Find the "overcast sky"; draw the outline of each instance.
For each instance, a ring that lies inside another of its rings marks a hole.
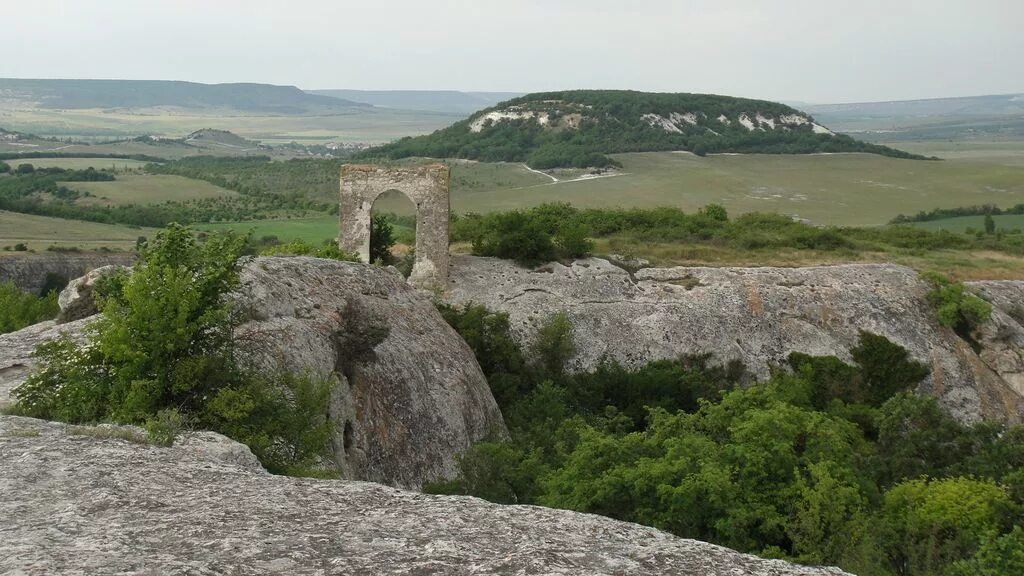
[[[822,103],[1024,92],[1024,0],[358,0],[0,0],[8,21],[0,37],[0,77],[170,79],[213,83],[243,81],[293,85],[303,88],[444,89],[522,92],[574,88],[624,88],[641,90],[700,92]]]

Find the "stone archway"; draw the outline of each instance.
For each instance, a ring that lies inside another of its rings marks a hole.
[[[415,261],[409,281],[416,286],[440,290],[446,286],[449,269],[449,203],[450,169],[442,163],[421,166],[401,167],[387,167],[375,165],[344,165],[341,172],[339,213],[340,225],[339,247],[345,251],[357,253],[364,262],[369,261],[371,212],[374,201],[382,194],[395,189],[407,196],[416,207],[416,230]]]

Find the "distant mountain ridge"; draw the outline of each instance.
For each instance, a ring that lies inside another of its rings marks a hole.
[[[870,117],[958,116],[965,115],[975,116],[1024,115],[1024,93],[1012,94],[906,100],[831,104],[807,104],[802,109],[814,114],[838,115],[843,114]]]
[[[904,158],[921,158],[901,151],[863,142],[834,133],[807,114],[781,103],[716,95],[679,93],[650,93],[614,90],[579,90],[574,91],[528,94],[480,111],[466,119],[429,135],[408,138],[366,151],[363,156],[382,156],[395,159],[415,156],[525,162],[533,168],[578,167],[600,167],[615,163],[606,155],[614,153],[685,150],[701,155],[708,153],[764,153],[787,154],[829,152],[866,152]]]
[[[809,105],[802,107],[838,131],[868,135],[875,141],[896,140],[945,140],[965,138],[1024,138],[1024,93],[1011,94],[896,101]]]
[[[136,108],[171,106],[184,108],[211,109],[224,108],[263,114],[276,114],[287,115],[351,111],[355,108],[369,108],[367,104],[307,93],[296,87],[253,83],[204,84],[184,81],[36,79],[0,79],[0,102],[4,102],[49,109]]]
[[[380,107],[414,110],[460,113],[467,114],[522,95],[524,93],[502,92],[468,92],[448,90],[364,90],[333,89],[329,90],[306,90],[311,94],[333,97]]]

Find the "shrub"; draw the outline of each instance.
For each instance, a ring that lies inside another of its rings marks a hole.
[[[882,543],[893,571],[898,574],[942,574],[948,565],[972,556],[991,533],[998,533],[1007,519],[1012,506],[1005,489],[990,481],[958,477],[940,480],[918,479],[901,483],[885,493],[881,513],[881,525],[884,531]]]
[[[950,572],[950,576],[1003,576],[1024,574],[1024,529],[1016,525],[1010,533],[997,538],[989,538],[980,547],[977,553],[970,559],[957,561]]]
[[[566,314],[559,312],[547,319],[541,327],[532,348],[533,357],[537,359],[537,364],[545,373],[549,377],[556,377],[562,375],[569,360],[575,353],[575,345],[572,334],[573,327]]]
[[[936,273],[927,273],[924,278],[933,286],[927,295],[928,302],[935,308],[938,321],[944,326],[955,328],[972,328],[988,320],[991,314],[991,305],[980,298],[968,292],[962,283],[954,282]]]
[[[146,431],[148,441],[153,445],[168,447],[172,445],[184,427],[185,420],[181,413],[175,409],[164,409],[157,412],[157,414],[147,420],[144,427]]]
[[[390,264],[392,259],[391,250],[395,243],[395,240],[393,228],[387,216],[383,214],[374,214],[371,219],[370,250],[370,262],[375,263],[380,262],[384,264]]]
[[[473,254],[481,256],[490,256],[514,260],[520,264],[529,266],[556,259],[557,255],[550,231],[544,228],[541,223],[519,211],[513,211],[495,216],[487,229],[480,230],[478,236],[473,239]]]
[[[15,331],[37,323],[54,318],[59,311],[56,291],[47,291],[45,296],[39,297],[19,289],[12,283],[0,283],[0,334]]]
[[[183,420],[223,433],[250,446],[268,470],[278,473],[299,473],[311,469],[327,451],[330,426],[325,411],[332,383],[295,375],[248,374],[235,364],[233,329],[236,320],[226,295],[238,285],[239,258],[247,239],[229,233],[210,235],[205,243],[199,243],[188,228],[172,224],[144,246],[133,272],[102,291],[102,317],[94,324],[83,346],[65,337],[41,346],[36,353],[41,367],[12,392],[25,415],[77,423],[112,421],[146,426],[151,436],[160,443],[169,443]]]
[[[570,222],[560,227],[554,239],[558,248],[559,256],[565,258],[581,258],[587,256],[593,248],[593,242],[587,238],[587,232],[586,228],[582,223],[576,222]]]
[[[700,215],[713,220],[723,222],[728,221],[728,214],[726,208],[718,204],[708,204],[699,210]]]
[[[264,256],[306,256],[352,262],[359,262],[358,255],[342,251],[334,242],[328,241],[318,246],[302,240],[297,240],[284,244],[275,244],[261,250],[260,254]]]

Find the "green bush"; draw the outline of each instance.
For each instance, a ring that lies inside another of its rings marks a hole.
[[[375,263],[379,262],[385,264],[390,264],[392,261],[391,249],[396,242],[392,225],[387,215],[383,214],[374,214],[371,219],[370,250],[370,262]]]
[[[924,278],[933,286],[927,295],[928,302],[935,308],[938,321],[944,326],[955,328],[960,327],[973,328],[989,319],[992,310],[991,305],[980,298],[968,292],[962,283],[954,282],[936,273],[927,273]]]
[[[12,393],[22,414],[76,423],[108,421],[145,426],[159,443],[170,443],[181,418],[194,422],[196,426],[221,432],[250,446],[270,472],[296,474],[315,469],[328,449],[330,425],[325,412],[331,384],[304,376],[246,373],[235,364],[233,328],[238,319],[225,296],[238,285],[239,258],[247,239],[228,233],[209,236],[200,244],[188,228],[172,224],[144,246],[132,273],[114,284],[101,299],[102,317],[93,324],[83,346],[65,337],[41,346],[36,353],[41,367]]]
[[[972,558],[958,561],[950,572],[950,576],[1003,576],[1024,574],[1024,529],[1016,525],[1011,532],[1000,537],[987,539]]]
[[[502,503],[537,504],[599,514],[653,526],[684,537],[702,539],[745,551],[812,564],[835,564],[855,573],[884,576],[946,574],[954,563],[974,555],[969,566],[1002,566],[999,552],[1016,550],[1014,537],[1003,537],[1024,500],[1024,428],[988,423],[963,425],[946,413],[935,399],[908,393],[929,371],[899,346],[875,334],[863,333],[851,354],[856,363],[851,366],[833,357],[791,356],[794,373],[775,373],[766,381],[747,387],[748,377],[740,364],[714,365],[708,355],[659,361],[631,369],[606,361],[591,373],[571,374],[562,369],[573,347],[567,320],[557,317],[548,321],[527,355],[519,352],[510,333],[507,316],[472,306],[442,309],[447,319],[468,341],[482,364],[511,435],[507,441],[490,440],[474,447],[460,459],[461,479],[425,486],[426,491],[474,495]],[[906,557],[902,569],[893,561]]]
[[[144,427],[146,431],[147,439],[153,445],[168,447],[172,445],[185,426],[185,419],[177,409],[163,409],[147,420]]]
[[[9,282],[0,283],[0,334],[12,332],[43,321],[55,318],[59,310],[57,302],[57,291],[47,291],[45,296],[39,297],[33,294],[22,291]]]
[[[939,480],[918,479],[900,483],[886,492],[880,513],[882,530],[881,541],[892,570],[895,574],[945,574],[952,563],[969,558],[991,534],[999,533],[1009,521],[1012,505],[1005,488],[989,481],[958,477]]]
[[[302,240],[297,240],[284,244],[273,244],[261,250],[259,255],[268,256],[306,256],[352,262],[360,262],[358,255],[342,251],[335,242],[328,241],[319,246]]]

